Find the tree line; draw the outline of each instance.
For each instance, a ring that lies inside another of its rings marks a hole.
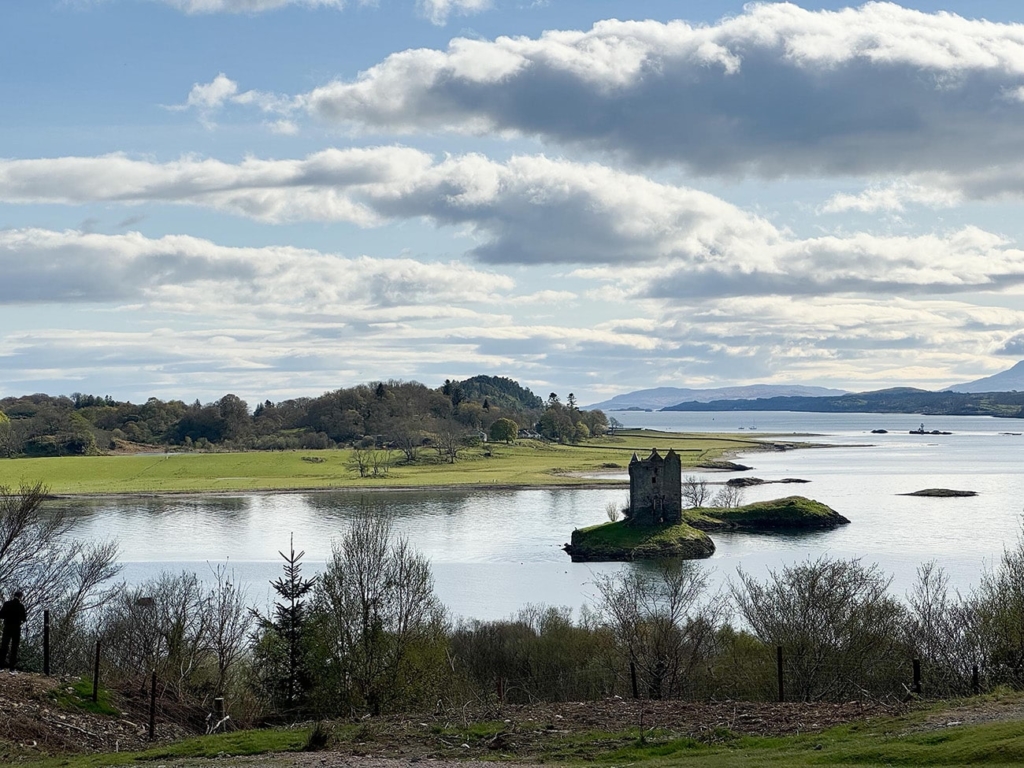
[[[517,438],[521,429],[559,442],[577,442],[605,433],[608,421],[602,412],[580,410],[571,393],[564,405],[554,392],[545,401],[509,377],[477,376],[461,381],[448,380],[438,389],[416,382],[389,380],[335,390],[314,398],[297,398],[274,403],[268,399],[252,408],[233,393],[208,404],[151,398],[140,404],[78,393],[69,396],[33,395],[0,399],[0,457],[83,455],[148,446],[196,450],[264,450],[389,447],[401,451],[407,461],[417,461],[423,449],[445,441],[450,449],[438,454],[453,461],[459,448],[478,435],[509,443]]]
[[[386,509],[367,504],[341,533],[320,573],[309,574],[294,543],[282,551],[282,575],[272,583],[277,599],[268,612],[255,611],[226,568],[216,568],[206,580],[191,572],[168,573],[134,586],[117,583],[116,546],[76,544],[67,518],[44,504],[44,488],[0,489],[0,591],[24,590],[31,619],[23,664],[40,669],[40,614],[45,607],[53,615],[53,671],[76,675],[92,669],[94,643],[101,642],[104,681],[125,691],[139,690],[156,671],[164,702],[199,725],[217,697],[227,697],[233,719],[249,724],[316,717],[361,716],[480,703],[588,700],[608,697],[773,700],[784,676],[787,700],[905,697],[914,692],[911,659],[919,660],[926,696],[958,696],[1000,685],[1024,688],[1024,542],[1008,549],[974,589],[964,594],[949,590],[948,578],[935,563],[921,566],[914,589],[901,600],[892,594],[890,576],[860,560],[823,557],[785,566],[761,578],[742,571],[724,589],[712,590],[706,567],[693,561],[668,560],[595,577],[595,600],[579,612],[537,605],[499,621],[452,620],[436,596],[429,562],[393,529]]]

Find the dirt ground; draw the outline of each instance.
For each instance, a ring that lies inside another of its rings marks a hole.
[[[74,753],[133,751],[145,749],[153,742],[148,742],[148,712],[144,706],[123,706],[121,717],[100,716],[78,709],[59,706],[53,692],[62,688],[70,689],[71,682],[23,672],[12,676],[6,671],[0,671],[0,753],[0,765],[8,764],[18,757]],[[184,728],[163,724],[160,729],[158,741],[173,741],[189,735]]]
[[[817,732],[851,721],[863,722],[905,714],[910,706],[895,702],[787,703],[648,701],[615,698],[594,702],[469,707],[414,716],[397,716],[337,722],[335,737],[326,751],[214,760],[159,761],[168,768],[227,765],[266,768],[391,768],[421,764],[425,768],[473,768],[500,757],[509,768],[530,763],[538,757],[586,759],[586,751],[603,752],[623,746],[644,732],[657,732],[714,743],[742,735],[785,735]],[[0,673],[0,765],[48,755],[144,750],[153,744],[147,740],[148,709],[144,698],[117,701],[121,716],[104,716],[58,705],[52,692],[71,683],[37,675]],[[1024,720],[1024,695],[980,698],[929,713],[914,729],[934,729],[1002,720]],[[158,743],[174,741],[194,734],[159,717],[157,727]]]
[[[382,757],[421,761],[445,758],[526,757],[550,750],[574,734],[613,733],[602,746],[614,747],[624,732],[633,735],[653,729],[713,742],[721,734],[788,734],[821,730],[840,723],[898,713],[896,707],[877,704],[762,704],[731,702],[695,703],[676,701],[638,701],[615,698],[597,702],[539,704],[527,706],[475,707],[431,713],[420,716],[386,717],[338,724],[341,735],[327,754],[288,756],[282,765],[345,765],[348,758]],[[37,674],[0,675],[0,763],[33,756],[142,750],[153,744],[148,741],[148,712],[146,698],[116,701],[121,716],[104,716],[58,705],[53,692],[63,687],[70,691],[70,683]],[[195,735],[183,727],[170,725],[162,712],[157,721],[157,744]],[[598,736],[593,745],[600,749],[603,740]],[[470,727],[476,723],[491,723],[483,728]]]

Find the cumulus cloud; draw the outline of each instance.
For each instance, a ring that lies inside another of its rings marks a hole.
[[[417,49],[397,52],[352,80],[332,82],[300,97],[309,111],[330,123],[375,132],[417,133],[441,130],[472,133],[512,133],[621,153],[640,163],[674,162],[701,174],[858,174],[932,172],[962,173],[1024,157],[1024,103],[1016,96],[1024,86],[1024,26],[965,19],[949,13],[923,13],[883,1],[839,11],[808,11],[790,3],[751,4],[739,15],[706,27],[684,23],[601,21],[587,31],[550,31],[537,38],[500,37],[491,42],[457,38],[444,50]]]
[[[278,94],[255,90],[240,91],[238,83],[230,78],[224,73],[219,73],[210,83],[194,83],[184,103],[170,106],[165,108],[174,111],[194,110],[198,113],[202,122],[208,127],[215,126],[211,118],[228,104],[255,108],[267,115],[276,118],[263,123],[271,132],[284,135],[293,135],[298,133],[299,128],[296,122],[289,118],[301,102]]]
[[[236,82],[227,77],[224,73],[220,73],[209,84],[194,84],[187,98],[185,106],[203,109],[212,109],[219,108],[228,99],[235,96],[239,90]]]
[[[843,293],[895,294],[1008,290],[1024,282],[1024,253],[1011,241],[973,226],[906,238],[859,232],[800,237],[713,195],[592,164],[555,160],[540,156],[519,156],[500,163],[475,154],[440,158],[402,146],[327,151],[296,160],[245,160],[236,164],[190,158],[161,164],[119,156],[0,161],[0,201],[11,203],[169,203],[201,206],[269,222],[343,221],[369,227],[418,218],[470,232],[469,256],[491,265],[579,265],[576,275],[604,283],[628,297],[664,300],[753,295],[806,296]]]
[[[290,247],[241,248],[221,246],[207,240],[186,236],[167,236],[153,240],[138,233],[107,235],[74,231],[19,229],[0,231],[0,304],[41,303],[141,303],[161,309],[234,316],[241,312],[284,317],[319,317],[367,322],[384,319],[393,322],[415,318],[469,316],[474,313],[466,305],[504,300],[515,285],[511,278],[458,263],[430,263],[407,259],[350,258]]]
[[[675,257],[708,261],[743,257],[753,265],[760,261],[756,248],[781,237],[769,222],[702,191],[657,183],[646,178],[596,165],[553,160],[542,156],[522,156],[500,163],[475,154],[434,159],[431,155],[402,146],[325,151],[297,160],[246,160],[237,164],[187,158],[164,164],[118,156],[0,161],[0,201],[17,203],[158,202],[198,205],[270,222],[303,221],[344,221],[366,226],[422,217],[441,225],[471,226],[479,243],[471,253],[489,263],[611,263]]]
[[[1024,252],[1001,237],[975,227],[968,227],[944,234],[907,237],[878,236],[866,233],[787,240],[763,248],[761,265],[739,259],[700,264],[664,263],[630,269],[591,268],[578,271],[581,276],[604,279],[610,283],[632,285],[633,296],[662,299],[691,299],[775,295],[808,297],[847,293],[898,295],[952,293],[975,291],[1004,291],[1024,284]]]

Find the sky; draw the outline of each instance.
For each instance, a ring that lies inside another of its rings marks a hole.
[[[511,376],[540,394],[574,392],[582,404],[641,388],[803,383],[861,391],[899,385],[934,389],[996,373],[1024,358],[1024,26],[1019,2],[993,0],[755,3],[713,0],[3,0],[0,17],[0,397],[37,392],[212,401],[230,392],[254,405],[385,379],[418,380],[430,386],[478,374]]]

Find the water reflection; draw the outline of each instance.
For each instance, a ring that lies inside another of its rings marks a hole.
[[[205,575],[208,563],[228,563],[258,602],[267,600],[267,583],[280,574],[281,551],[294,533],[296,549],[306,550],[307,570],[314,573],[330,555],[331,545],[363,504],[387,508],[398,530],[432,561],[439,595],[456,614],[485,618],[506,616],[530,602],[578,607],[593,597],[593,575],[642,566],[613,564],[572,564],[560,548],[575,528],[604,522],[609,501],[621,506],[627,495],[622,487],[597,489],[455,490],[216,495],[60,502],[79,520],[78,535],[89,539],[119,539],[128,580],[138,581],[166,570],[190,567]],[[954,431],[953,436],[922,440],[907,434],[868,435],[873,447],[864,448],[866,428],[881,421],[861,415],[861,422],[828,438],[841,447],[818,450],[754,453],[740,459],[755,468],[744,474],[768,480],[797,477],[812,481],[807,485],[761,485],[744,490],[747,502],[801,493],[828,504],[853,522],[836,530],[764,535],[730,532],[712,534],[718,551],[707,563],[714,584],[722,587],[739,566],[758,576],[782,565],[826,554],[875,562],[894,577],[894,591],[900,595],[912,584],[917,566],[933,558],[948,569],[954,588],[966,589],[977,582],[982,567],[998,558],[1005,543],[1013,545],[1019,530],[1024,478],[1019,471],[1020,437],[999,435],[1008,428],[997,420],[935,420],[935,427]],[[978,497],[935,499],[897,495],[932,487],[978,491]],[[819,415],[811,415],[807,431],[821,430]],[[702,473],[709,480],[720,482],[732,475]],[[771,426],[759,414],[758,425],[765,433]]]

